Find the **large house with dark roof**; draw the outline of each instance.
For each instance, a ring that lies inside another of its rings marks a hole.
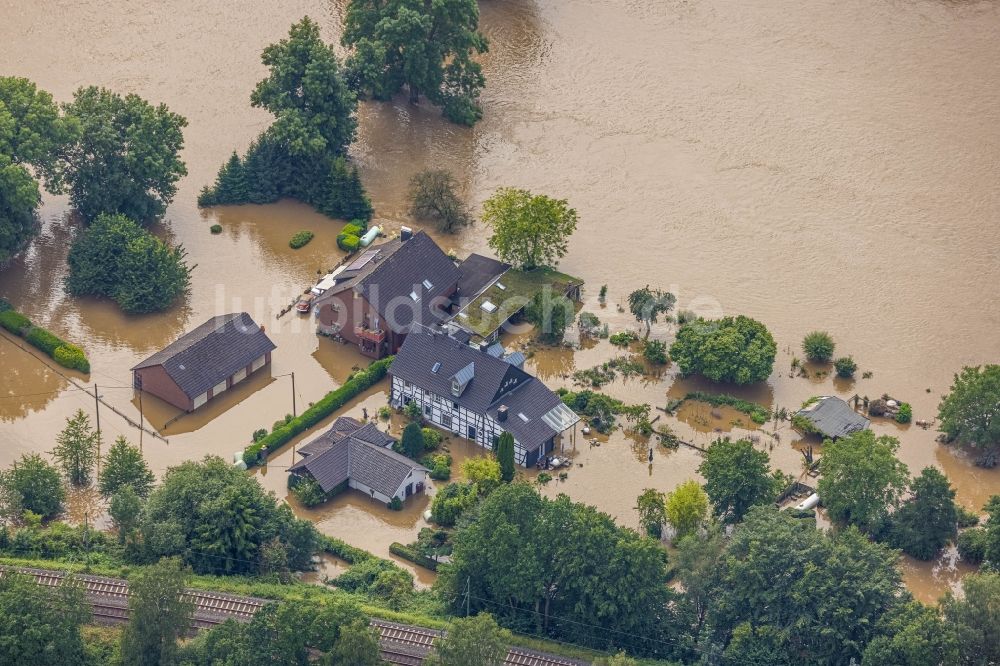
[[[362,424],[351,417],[338,417],[330,429],[297,450],[303,459],[288,469],[292,475],[314,479],[325,493],[348,487],[356,489],[382,502],[389,503],[394,498],[404,501],[412,495],[424,492],[428,469],[390,449],[395,440],[379,430],[374,423]]]
[[[475,254],[457,266],[424,231],[413,234],[405,228],[400,237],[369,248],[325,277],[314,289],[313,309],[318,319],[317,332],[357,345],[363,354],[376,359],[397,352],[412,326],[427,326],[448,320],[466,303],[491,284],[508,269],[510,265]]]
[[[270,363],[275,345],[246,312],[240,312],[213,317],[133,367],[133,387],[158,397],[179,409],[189,412],[198,408]]]
[[[390,402],[398,408],[415,401],[427,421],[493,450],[502,432],[509,432],[515,440],[515,460],[520,465],[531,466],[554,449],[556,437],[576,424],[580,419],[553,391],[523,369],[524,357],[521,353],[505,354],[500,345],[484,343],[474,347],[441,331],[422,327],[411,331],[396,355],[388,371],[391,383]]]

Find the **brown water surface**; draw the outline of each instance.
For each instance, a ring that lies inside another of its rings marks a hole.
[[[499,186],[519,186],[569,199],[581,219],[561,268],[587,281],[586,306],[617,330],[637,325],[615,306],[647,282],[676,292],[680,307],[708,315],[746,313],[767,323],[781,348],[773,377],[758,386],[729,391],[751,401],[792,409],[814,393],[892,395],[912,403],[915,419],[929,419],[958,368],[1000,360],[1000,190],[996,177],[1000,156],[1000,6],[993,2],[822,0],[808,3],[645,0],[483,0],[482,25],[490,40],[484,120],[471,130],[448,124],[429,105],[362,104],[354,154],[376,207],[376,222],[392,230],[409,221],[405,193],[410,175],[429,166],[451,169],[474,207]],[[128,368],[213,314],[246,309],[278,344],[270,373],[164,430],[168,407],[145,400],[146,421],[170,442],[145,438],[144,451],[158,475],[173,464],[210,453],[229,457],[245,445],[251,433],[292,411],[291,371],[300,411],[366,361],[347,347],[314,336],[308,318],[275,315],[341,257],[333,241],[341,225],[293,202],[198,211],[194,197],[232,150],[243,150],[269,119],[248,104],[250,90],[263,73],[258,53],[307,12],[320,22],[329,40],[338,40],[344,0],[240,3],[0,0],[0,73],[27,76],[65,102],[79,85],[98,84],[166,104],[189,119],[183,156],[190,172],[156,232],[184,244],[195,270],[190,297],[167,313],[126,317],[111,303],[67,297],[61,285],[67,247],[77,226],[63,197],[45,197],[42,235],[0,275],[0,293],[37,322],[86,348],[105,399],[137,419]],[[566,492],[635,525],[634,498],[646,486],[668,489],[697,472],[697,451],[655,449],[652,467],[645,462],[649,444],[618,432],[593,449],[580,438],[567,480],[550,482],[546,493]],[[0,466],[28,451],[48,451],[67,416],[94,401],[4,336],[0,343]],[[421,528],[424,499],[395,514],[349,492],[322,509],[297,511],[314,519],[323,531],[384,555],[391,540],[410,541]],[[1000,471],[975,469],[964,454],[938,446],[934,431],[882,422],[874,430],[901,438],[900,456],[913,472],[932,464],[947,472],[963,505],[977,509],[1000,488]],[[790,372],[802,336],[812,329],[826,329],[872,378],[848,382]],[[623,353],[604,342],[580,351],[537,349],[527,366],[553,386],[571,386],[570,373]],[[660,406],[693,390],[720,390],[695,380],[675,381],[674,367],[658,377],[618,381],[606,388],[615,398]],[[666,422],[683,438],[703,446],[719,435],[747,436],[732,411],[687,407]],[[798,474],[802,468],[794,433],[768,424],[757,434],[778,467]],[[923,599],[937,595],[930,566],[907,563],[907,579]],[[486,249],[484,229],[476,227],[440,243],[461,253]],[[290,446],[258,474],[282,498]],[[348,413],[377,409],[386,400],[380,386],[351,404]],[[101,413],[107,436],[138,434],[116,415]],[[286,242],[300,228],[316,232],[313,242],[296,252]],[[608,306],[595,302],[600,284],[609,285]],[[671,327],[659,325],[652,336],[670,341]]]

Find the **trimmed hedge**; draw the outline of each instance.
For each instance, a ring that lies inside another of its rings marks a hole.
[[[294,437],[317,424],[363,391],[369,388],[385,377],[393,358],[391,356],[374,362],[367,368],[354,374],[345,384],[329,393],[297,417],[276,427],[266,436],[244,449],[243,459],[248,467],[258,464],[271,452],[276,450]]]
[[[688,393],[685,397],[685,400],[693,400],[710,404],[714,406],[729,406],[743,413],[747,414],[754,423],[761,425],[767,422],[770,417],[769,411],[761,405],[738,398],[729,394],[714,394],[697,391]]]
[[[352,235],[360,237],[365,232],[365,226],[357,222],[361,221],[357,221],[346,224],[343,228],[340,233],[344,235]]]
[[[49,331],[33,325],[27,317],[9,308],[9,303],[3,302],[9,309],[0,309],[0,325],[10,332],[23,338],[30,344],[55,360],[61,366],[86,373],[90,373],[90,364],[82,349],[63,340]]]
[[[356,251],[360,245],[360,239],[358,236],[351,234],[347,234],[341,233],[337,238],[337,243],[339,248],[349,253],[352,253]]]
[[[436,571],[438,566],[438,562],[399,542],[392,542],[389,548],[390,552],[400,557],[417,565],[428,569],[432,571]]]
[[[293,249],[298,249],[309,243],[314,237],[313,231],[304,230],[295,233],[289,241],[289,246]]]
[[[376,558],[372,553],[352,546],[341,540],[333,537],[325,536],[322,542],[322,550],[327,553],[339,558],[352,565]]]
[[[13,310],[6,310],[0,313],[0,326],[12,333],[21,337],[23,331],[31,326],[31,322],[28,318]]]

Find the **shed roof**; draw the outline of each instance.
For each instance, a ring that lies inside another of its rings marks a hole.
[[[498,278],[511,268],[511,265],[483,255],[472,253],[459,266],[461,277],[458,284],[458,295],[462,300],[474,298]]]
[[[854,411],[847,402],[835,396],[823,396],[796,412],[796,416],[807,418],[821,434],[832,439],[836,439],[867,428],[870,422],[868,418]]]
[[[304,459],[290,467],[288,471],[295,473],[307,472],[317,481],[324,492],[328,492],[345,481],[352,479],[365,485],[386,496],[393,496],[412,470],[427,470],[408,458],[388,448],[395,440],[379,430],[374,423],[362,424],[348,417],[339,417],[331,428],[299,449]]]
[[[170,377],[185,394],[192,399],[225,380],[268,352],[277,347],[245,311],[213,317],[133,367],[133,371],[140,369],[161,365]]]

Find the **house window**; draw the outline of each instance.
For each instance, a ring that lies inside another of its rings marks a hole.
[[[477,427],[469,425],[467,430],[468,438],[475,441],[477,433],[476,428]]]
[[[430,416],[432,412],[432,408],[430,404],[425,404],[424,408],[424,412],[426,416]]]
[[[459,405],[458,403],[453,401],[452,404],[453,409],[459,409]]]
[[[452,416],[449,414],[443,414],[442,416],[441,423],[443,427],[450,429],[452,428]]]

